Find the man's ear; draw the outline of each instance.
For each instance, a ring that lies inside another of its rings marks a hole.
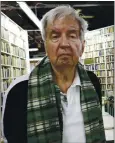
[[[80,56],[81,57],[84,51],[85,47],[85,40],[83,40],[82,43],[82,48]]]

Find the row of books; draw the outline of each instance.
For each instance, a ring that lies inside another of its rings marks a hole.
[[[24,40],[23,39],[19,37],[15,34],[11,32],[7,32],[9,31],[3,27],[1,27],[1,36],[2,38],[7,40],[11,43],[16,45],[22,48],[24,48]]]
[[[113,33],[114,31],[114,26],[109,26],[111,27],[107,27],[103,28],[104,32],[104,34]]]
[[[15,46],[11,45],[11,53],[14,55],[18,56],[22,58],[25,58],[26,54],[25,56],[25,50]]]
[[[100,70],[105,69],[106,65],[105,67],[105,63],[101,63],[103,64],[95,64],[95,70]]]
[[[13,23],[15,22],[13,22],[5,16],[2,14],[1,15],[1,26],[2,26],[10,31],[11,31],[15,34],[22,38],[23,39],[25,39],[26,35],[25,36],[25,32],[23,32],[23,30],[17,25]]]
[[[23,48],[24,44],[24,42],[23,44],[24,40],[20,38],[11,32],[10,32],[9,36],[10,34],[9,40],[10,42],[22,48]]]
[[[109,47],[113,48],[114,46],[114,41],[109,41],[105,43],[105,48],[111,48]]]
[[[87,52],[86,54],[85,52],[85,57],[88,58],[93,58],[93,52]]]
[[[20,48],[16,46],[12,46],[12,44],[10,47],[9,43],[8,43],[1,41],[1,51],[7,53],[12,54],[18,56],[22,58],[25,58],[25,50]]]
[[[104,56],[104,50],[99,50],[101,51],[94,51],[93,56],[94,57]]]
[[[92,65],[85,65],[85,69],[88,70],[93,71],[94,69],[94,64]]]
[[[21,64],[21,59],[20,59],[16,57],[12,57],[12,65],[20,68]]]
[[[99,44],[94,44],[93,46],[95,51],[96,50],[100,50],[104,49],[104,44],[102,43],[97,43]]]
[[[107,88],[106,89],[106,84],[102,84],[101,86],[102,90],[106,91],[104,90],[108,89],[106,90],[113,90],[113,86],[114,88],[113,84],[107,84]]]
[[[92,45],[87,45],[88,43],[88,41],[86,45],[85,52],[87,52],[96,50],[100,50],[104,48],[104,44],[102,43],[96,43],[98,44],[94,43],[90,44]]]
[[[11,65],[11,56],[5,55],[2,54],[1,57],[1,64],[7,65]]]
[[[93,71],[96,70],[104,69],[103,70],[105,69],[105,64],[102,65],[98,64],[94,64],[96,65],[93,64],[91,65],[85,65],[85,69]]]
[[[11,68],[2,67],[1,70],[1,78],[4,79],[11,77]]]
[[[1,51],[8,53],[10,53],[10,47],[9,43],[3,42],[5,41],[1,40]]]
[[[114,39],[114,33],[109,33],[111,34],[104,35],[103,38],[103,42],[109,41],[113,41]]]
[[[99,29],[98,28],[98,33],[101,35],[111,33],[115,32],[114,31],[114,26],[110,26],[108,27],[103,28]],[[97,30],[96,29],[96,31],[97,31]]]
[[[15,68],[11,69],[13,68],[8,68],[2,67],[1,70],[1,77],[3,80],[13,77],[17,77],[22,75],[25,74],[26,70],[25,72],[25,69],[19,69]]]
[[[18,67],[26,67],[26,65],[25,60],[15,57],[7,56],[9,55],[1,55],[1,63],[5,65],[10,65]]]
[[[91,58],[95,57],[104,56],[104,50],[99,50],[101,51],[88,52],[85,53],[85,57],[87,58]]]
[[[112,56],[106,56],[106,62],[113,62],[114,60],[114,55],[110,55]]]
[[[104,76],[105,78],[106,74],[106,71],[95,71],[95,74],[98,76]]]
[[[105,90],[106,88],[106,84],[102,84],[101,86],[102,90]]]
[[[85,45],[84,53],[85,52],[89,52],[90,50],[90,52],[94,50],[94,45]]]
[[[21,69],[21,75],[22,75],[26,74],[26,70],[25,69]]]
[[[24,69],[20,69],[20,70],[16,68],[13,68],[13,77],[18,77],[25,74],[26,72],[26,70]]]
[[[22,75],[21,74],[20,69],[14,68],[13,69],[13,77],[17,77]]]
[[[18,55],[19,51],[19,48],[16,46],[11,45],[11,54],[18,56],[20,55]]]
[[[109,55],[114,54],[114,48],[108,48],[110,49],[106,49],[106,55]]]
[[[106,69],[110,69],[108,70],[113,69],[114,69],[114,63],[107,63],[106,68]]]
[[[104,76],[105,78],[105,76],[109,77],[110,76],[114,76],[114,70],[108,70],[106,71],[95,71],[95,74],[98,76]]]
[[[105,69],[109,70],[114,68],[114,62],[112,63],[107,63],[105,66],[105,63],[97,64],[85,65],[85,68],[88,70],[107,70]]]
[[[100,64],[95,64],[95,70],[100,70]],[[104,64],[102,69],[105,69],[105,65]]]
[[[106,27],[98,30],[98,33],[101,35],[111,33],[115,32],[114,31],[114,26],[109,26],[111,27]]]
[[[101,84],[106,84],[106,78],[105,77],[101,77],[100,80]]]
[[[87,48],[84,50],[87,52],[95,50],[99,50],[107,48],[113,48],[114,46],[114,40],[110,40],[112,41],[104,41],[96,43],[93,42],[92,44],[88,45],[88,41],[85,45]]]
[[[102,57],[96,57],[95,59],[95,63],[101,63],[105,62],[105,60],[104,56]]]
[[[2,92],[6,91],[10,84],[12,80],[13,79],[7,79],[9,80],[5,80],[3,81],[2,79],[1,84],[1,90]]]
[[[20,49],[19,52],[19,57],[24,58],[26,58],[26,54],[24,49]]]
[[[93,35],[89,38],[86,37],[88,36],[85,36],[86,38],[85,37],[86,41],[86,46],[97,44],[107,42],[115,40],[114,39],[114,34],[112,33],[108,33],[110,34],[102,35],[95,35],[91,34]]]
[[[21,67],[25,68],[26,67],[26,63],[25,60],[21,59]]]
[[[113,84],[113,77],[107,77],[107,84]]]
[[[111,48],[115,47],[114,46],[114,41],[107,41],[109,42],[105,41],[107,42],[97,43],[98,44],[94,43],[91,45],[86,45],[85,52],[89,52],[99,50]]]
[[[95,70],[101,70],[106,69],[104,70],[108,69],[106,70],[110,69],[109,70],[114,68],[114,63],[107,63],[106,66],[104,62],[103,64],[95,64]]]
[[[113,90],[114,86],[114,84],[107,84],[107,89],[112,90]]]
[[[114,70],[107,70],[107,76],[114,76]]]

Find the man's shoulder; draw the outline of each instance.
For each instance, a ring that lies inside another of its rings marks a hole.
[[[90,79],[94,81],[96,80],[100,80],[99,79],[94,72],[87,70],[87,73]]]
[[[26,86],[27,82],[28,84],[29,74],[27,74],[19,77],[18,77],[14,80],[12,82],[8,88],[6,92],[6,95],[13,89],[17,87],[18,87],[19,90],[19,87],[23,87],[21,86],[22,84]]]
[[[13,81],[12,82],[8,88],[5,94],[5,98],[3,100],[2,120],[3,124],[2,131],[3,136],[4,136],[9,140],[10,140],[10,135],[14,135],[14,141],[16,137],[18,138],[19,136],[20,129],[22,128],[24,129],[20,131],[24,132],[22,133],[25,134],[26,128],[25,126],[24,128],[24,124],[26,121],[25,116],[26,118],[25,112],[26,114],[27,99],[28,83],[29,75],[24,75],[17,78]],[[15,129],[17,129],[18,134],[17,135],[14,133],[16,133]],[[15,138],[15,134],[16,136]]]
[[[86,70],[88,74],[89,75],[96,76],[94,72],[87,70]]]

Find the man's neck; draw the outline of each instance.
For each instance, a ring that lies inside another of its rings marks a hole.
[[[53,78],[56,83],[60,88],[62,92],[66,93],[68,88],[70,87],[73,82],[75,75],[76,71],[76,67],[66,68],[68,69],[59,70],[58,68],[54,68],[52,65],[53,71],[54,75],[53,73]]]

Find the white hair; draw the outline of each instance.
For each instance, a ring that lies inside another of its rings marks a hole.
[[[88,25],[87,21],[86,21],[81,17],[80,16],[78,12],[70,6],[68,5],[64,6],[59,6],[53,9],[52,9],[45,14],[41,20],[41,31],[42,39],[45,40],[46,36],[46,31],[47,25],[49,22],[53,22],[58,18],[65,16],[69,16],[68,15],[73,17],[74,18],[78,21],[79,21],[80,27],[81,28],[80,33],[80,39],[83,40],[84,40],[84,36],[86,31],[87,31]]]

